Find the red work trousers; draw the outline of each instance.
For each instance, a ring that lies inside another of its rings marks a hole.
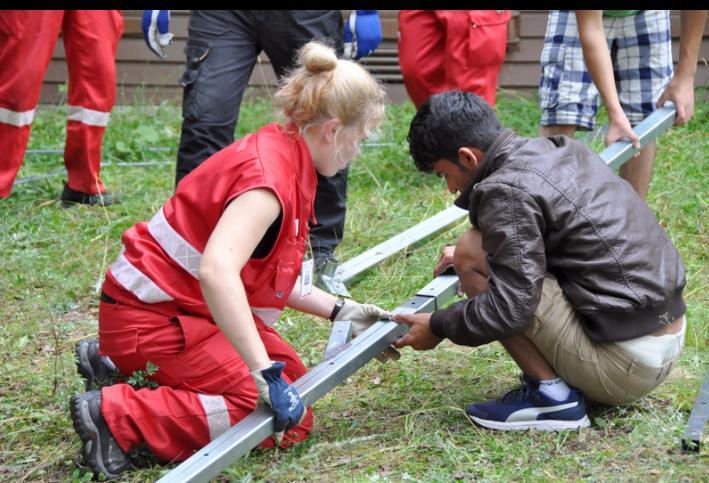
[[[161,385],[156,389],[136,389],[129,384],[121,383],[103,388],[101,412],[118,444],[126,451],[141,443],[146,443],[150,451],[161,460],[169,461],[184,460],[254,410],[258,394],[248,367],[219,328],[209,320],[200,316],[177,314],[171,317],[131,306],[101,302],[99,309],[99,345],[101,354],[109,356],[124,375],[131,375],[137,370],[145,371],[148,361],[159,367],[151,379]],[[294,350],[271,328],[256,320],[257,329],[271,360],[285,361],[284,378],[290,384],[308,371]],[[312,413],[309,407],[301,424],[286,432],[281,447],[306,439],[313,425]],[[272,437],[261,442],[261,447],[272,447],[276,443]]]
[[[68,67],[68,115],[64,160],[68,175],[68,186],[77,191],[94,194],[106,191],[99,177],[101,154],[101,141],[115,100],[116,84],[115,58],[119,39],[123,31],[123,16],[118,10],[61,10],[25,11],[18,10],[0,12],[0,145],[3,151],[0,161],[0,199],[9,196],[16,176],[24,158],[35,110],[39,100],[43,80],[61,31]]]
[[[399,14],[399,32],[398,51],[400,67],[407,92],[417,108],[433,94],[453,90],[460,90],[477,94],[494,107],[498,76],[505,56],[507,33],[507,24],[511,16],[509,11],[481,10],[401,10]]]

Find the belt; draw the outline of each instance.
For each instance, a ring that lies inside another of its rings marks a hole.
[[[115,304],[117,303],[116,300],[111,297],[104,292],[102,291],[100,295],[100,301],[110,304]]]

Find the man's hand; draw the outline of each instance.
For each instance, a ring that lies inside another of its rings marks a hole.
[[[144,10],[141,26],[144,36],[145,41],[149,48],[158,56],[164,60],[167,55],[163,52],[162,47],[169,45],[174,37],[169,31],[170,10]]]
[[[434,335],[430,328],[430,323],[431,313],[422,313],[420,314],[413,314],[409,315],[399,314],[394,315],[393,319],[398,322],[404,323],[410,327],[409,332],[396,341],[394,346],[398,348],[409,346],[416,350],[429,350],[435,348],[443,339]]]
[[[306,414],[304,405],[296,390],[283,379],[281,375],[285,364],[277,360],[268,368],[251,372],[257,387],[258,393],[257,404],[268,405],[274,412],[274,435],[279,446],[285,432],[300,423]]]
[[[438,277],[442,273],[449,268],[453,266],[453,259],[455,246],[446,246],[442,249],[440,257],[436,266],[433,273],[434,277]]]
[[[348,320],[352,322],[352,336],[354,338],[360,335],[375,323],[381,319],[391,317],[391,313],[373,304],[361,304],[353,300],[347,299],[334,320],[336,321],[343,320]],[[400,357],[400,353],[392,347],[389,347],[376,357],[379,361],[383,363],[389,360],[397,361]]]
[[[674,103],[677,113],[674,123],[674,125],[682,125],[686,123],[693,117],[694,111],[694,83],[692,78],[687,79],[679,77],[674,77],[661,95],[657,103],[657,107],[662,107],[666,101],[670,101]]]
[[[375,50],[382,40],[382,34],[381,25],[377,10],[354,10],[350,15],[345,25],[343,38],[344,48],[344,56],[355,60],[369,55]]]
[[[607,146],[621,139],[630,141],[635,148],[640,149],[641,147],[638,136],[633,130],[627,117],[622,111],[616,117],[609,117],[609,124],[608,131],[605,137],[605,144]]]

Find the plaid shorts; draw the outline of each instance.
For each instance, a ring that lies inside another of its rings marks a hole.
[[[673,76],[669,10],[645,10],[633,15],[622,17],[603,17],[604,28],[612,60],[616,87],[621,105],[631,124],[637,124],[656,109],[655,104]],[[557,125],[573,125],[582,130],[590,130],[594,128],[599,99],[599,93],[586,68],[577,28],[576,18],[573,10],[550,10],[541,58],[541,76],[539,88],[540,104],[543,110],[541,122],[542,126]]]

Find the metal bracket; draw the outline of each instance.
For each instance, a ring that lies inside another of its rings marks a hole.
[[[327,361],[344,350],[346,350],[352,337],[352,322],[348,320],[343,320],[339,321],[335,321],[333,324],[327,345],[324,354],[324,361]]]
[[[338,265],[330,260],[327,260],[324,267],[316,275],[316,285],[320,288],[332,294],[344,297],[351,297],[344,283],[340,279],[336,277],[336,272],[338,268]]]
[[[205,482],[218,475],[221,471],[273,433],[273,415],[269,409],[260,407],[217,438],[205,446],[158,481],[165,483]],[[311,405],[351,375],[408,331],[408,326],[391,321],[378,321],[350,343],[348,348],[316,366],[293,384],[306,405]],[[394,310],[393,314],[403,314],[430,312],[444,305],[457,291],[458,280],[457,276],[448,275],[439,277],[418,291],[414,297]]]

